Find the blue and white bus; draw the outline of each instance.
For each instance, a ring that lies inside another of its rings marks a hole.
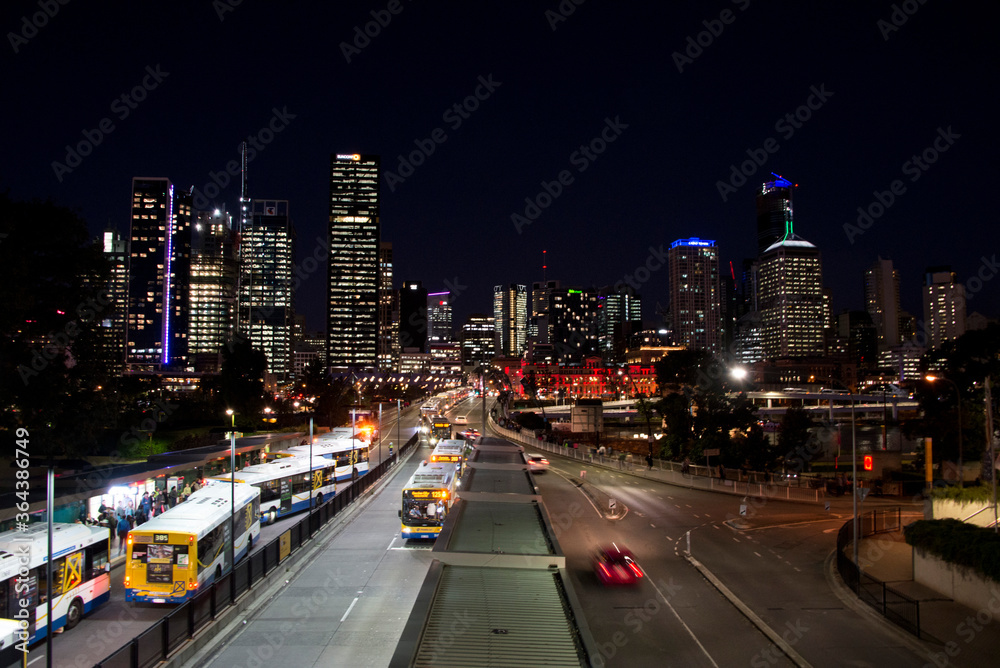
[[[286,515],[308,509],[311,497],[314,505],[319,505],[336,494],[336,482],[350,480],[368,471],[367,449],[332,449],[328,456],[319,455],[319,444],[313,444],[314,455],[311,461],[308,456],[308,446],[294,446],[305,451],[267,463],[250,466],[235,473],[236,481],[251,485],[261,490],[260,505],[260,519],[270,525]],[[218,482],[229,482],[230,476],[222,475],[211,479],[213,485]],[[365,461],[357,461],[364,453]]]
[[[52,585],[54,630],[71,629],[86,615],[110,599],[110,532],[108,528],[88,525],[55,523],[53,527],[53,580]],[[13,530],[0,534],[0,617],[26,622],[27,639],[29,644],[44,638],[49,631],[46,592],[48,534],[45,522],[28,525],[27,530]],[[22,608],[22,600],[29,604]]]
[[[445,519],[456,498],[457,474],[454,463],[448,462],[439,463],[422,463],[416,470],[402,491],[402,507],[399,513],[401,520],[401,538],[406,539],[437,539]]]

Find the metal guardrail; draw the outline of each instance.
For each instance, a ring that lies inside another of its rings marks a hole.
[[[927,639],[927,635],[920,630],[920,602],[900,592],[881,580],[863,572],[847,553],[847,548],[853,546],[853,520],[844,524],[838,532],[836,547],[838,572],[846,585],[864,602],[882,614],[886,618],[919,638]],[[900,507],[874,509],[863,514],[858,518],[860,539],[875,534],[902,530]]]
[[[758,498],[779,499],[818,503],[826,498],[826,488],[788,484],[784,481],[765,481],[763,474],[742,477],[739,471],[726,469],[726,479],[714,477],[710,474],[718,469],[702,466],[690,465],[688,472],[684,472],[682,464],[665,460],[653,459],[653,465],[651,469],[642,458],[638,459],[630,453],[621,453],[624,457],[595,455],[590,447],[568,447],[538,439],[530,432],[519,432],[499,426],[491,421],[490,425],[497,433],[514,442],[585,463],[595,464],[643,475],[671,484],[692,488]]]
[[[239,600],[242,595],[266,581],[268,576],[280,563],[280,535],[259,550],[237,564],[233,570],[194,597],[181,605],[96,665],[96,668],[149,668],[166,659],[208,626],[224,611]],[[416,445],[419,434],[414,434],[398,451],[332,498],[316,508],[288,529],[292,555],[325,525],[380,480],[387,470]]]

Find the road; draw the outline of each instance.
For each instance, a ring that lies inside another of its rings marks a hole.
[[[83,619],[75,629],[56,634],[53,639],[53,666],[89,667],[104,659],[174,609],[175,605],[125,603],[124,598],[124,557],[113,560],[115,564],[111,572],[111,600]],[[396,442],[396,416],[394,411],[383,415],[383,447],[371,447],[370,460],[372,467],[388,456],[388,442]],[[261,535],[252,551],[257,552],[292,525],[302,519],[301,513],[279,520],[270,526],[262,526]],[[45,666],[46,645],[43,641],[32,647],[29,653],[28,666]],[[400,434],[405,440],[410,437],[417,413],[416,408],[404,411]],[[117,544],[111,554],[117,556]],[[350,483],[345,483],[342,488],[347,489]]]
[[[552,463],[550,472],[536,476],[588,621],[603,658],[611,666],[677,665],[682,666],[779,666],[793,664],[684,557],[689,531],[692,555],[812,666],[922,666],[926,661],[884,629],[886,622],[874,625],[836,597],[827,578],[836,531],[851,513],[828,513],[815,506],[775,501],[749,506],[745,529],[736,529],[741,498],[661,484],[627,474],[547,455]],[[588,558],[594,545],[619,541],[633,551],[648,577],[637,589],[599,587]],[[585,467],[588,498],[571,481],[580,479],[580,470]],[[615,498],[619,518],[608,518],[607,499]]]

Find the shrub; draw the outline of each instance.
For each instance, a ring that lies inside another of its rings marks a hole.
[[[1000,536],[991,529],[983,528],[953,519],[942,520],[921,520],[908,525],[904,530],[906,542],[915,548],[920,548],[950,563],[970,567],[985,577],[1000,582]]]

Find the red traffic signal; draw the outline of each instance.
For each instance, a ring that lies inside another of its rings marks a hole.
[[[873,455],[865,455],[863,459],[863,466],[864,470],[869,471],[873,470]]]

